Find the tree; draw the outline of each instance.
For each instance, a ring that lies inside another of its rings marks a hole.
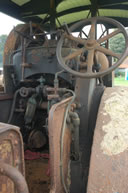
[[[3,63],[3,57],[4,47],[7,37],[7,35],[1,35],[0,38],[0,67],[2,67]]]
[[[121,34],[119,34],[115,36],[109,40],[109,45],[110,49],[116,53],[120,53],[119,54],[123,53],[123,52],[125,48],[125,40],[123,35]]]

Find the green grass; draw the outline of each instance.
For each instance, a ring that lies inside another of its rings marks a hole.
[[[114,80],[114,86],[128,86],[128,80],[125,80],[125,77],[115,77]]]

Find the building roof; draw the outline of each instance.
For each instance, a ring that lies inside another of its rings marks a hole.
[[[118,68],[122,69],[127,68],[128,68],[128,56],[124,61]]]

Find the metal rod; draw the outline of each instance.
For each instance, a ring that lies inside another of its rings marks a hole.
[[[29,193],[28,187],[26,182],[24,178],[20,172],[14,167],[8,164],[4,163],[1,161],[0,162],[0,174],[4,175],[10,178],[14,183],[16,187],[18,193]]]

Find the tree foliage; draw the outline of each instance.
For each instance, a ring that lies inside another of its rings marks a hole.
[[[110,49],[116,53],[120,53],[119,54],[123,53],[123,52],[125,48],[125,40],[123,35],[121,34],[119,34],[110,39],[109,44]]]
[[[3,59],[4,46],[7,38],[7,35],[1,35],[0,38],[0,67],[2,67]]]

